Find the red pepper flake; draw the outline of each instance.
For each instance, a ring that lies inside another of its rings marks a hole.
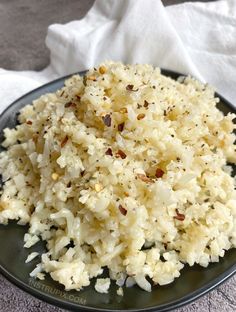
[[[126,86],[126,90],[128,91],[132,91],[135,92],[139,90],[137,89],[133,89],[134,87],[134,85],[130,84]]]
[[[66,144],[68,140],[69,139],[67,135],[66,135],[64,139],[62,140],[61,144],[61,148],[63,148]]]
[[[118,207],[122,215],[126,216],[127,212],[127,208],[126,210],[122,205],[118,205],[120,206]]]
[[[115,156],[117,157],[115,158],[119,158],[119,157],[123,159],[124,159],[128,156],[121,150],[118,150]]]
[[[105,151],[105,155],[113,156],[113,153],[111,148],[108,148],[106,152]]]
[[[72,102],[68,102],[65,104],[65,108],[74,107],[76,107],[76,104]]]
[[[31,120],[27,120],[26,123],[26,124],[31,125],[32,125],[32,121]]]
[[[144,174],[137,174],[137,178],[138,178],[144,182],[149,183],[154,183],[154,181],[150,178],[148,177]]]
[[[148,100],[147,102],[145,99],[143,106],[146,108],[149,106]]]
[[[123,131],[124,127],[124,122],[118,125],[118,131],[121,132]]]
[[[185,220],[185,216],[186,215],[179,213],[178,209],[174,210],[176,211],[176,216],[174,216],[174,218],[180,221],[184,221]]]
[[[146,115],[142,113],[137,115],[137,120],[140,120],[144,118],[145,116]]]
[[[111,118],[110,114],[106,114],[106,115],[102,117],[102,119],[105,125],[109,127],[111,126]]]
[[[158,168],[157,167],[155,174],[156,178],[160,178],[164,175],[164,171],[162,169]]]
[[[81,96],[77,95],[76,94],[76,98],[80,101],[81,100]]]

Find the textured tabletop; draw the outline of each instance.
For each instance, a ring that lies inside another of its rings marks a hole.
[[[55,23],[64,23],[72,20],[81,18],[93,4],[93,0],[30,0],[0,0],[0,41],[1,45],[0,54],[0,67],[15,70],[39,70],[45,67],[49,61],[49,54],[45,47],[44,41],[48,25]],[[4,277],[0,275],[0,312],[53,312],[51,311],[63,312],[64,310],[54,307],[32,297],[11,284]],[[213,291],[194,302],[175,311],[176,312],[231,312],[236,311],[236,276],[235,276]],[[181,0],[163,0],[164,5],[172,4],[182,2]]]

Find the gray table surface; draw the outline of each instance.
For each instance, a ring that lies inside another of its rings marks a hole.
[[[83,17],[93,4],[93,0],[0,0],[0,68],[16,70],[39,70],[45,67],[49,61],[49,54],[45,47],[44,41],[48,25],[58,22],[63,23]],[[0,312],[37,312],[42,311],[51,312],[55,311],[60,312],[66,311],[47,304],[27,294],[13,285],[0,274]],[[176,312],[216,312],[220,311],[227,312],[231,312],[236,311],[236,276],[235,276],[213,291],[190,304],[175,311]],[[163,0],[164,5],[174,4],[184,2],[180,0]]]

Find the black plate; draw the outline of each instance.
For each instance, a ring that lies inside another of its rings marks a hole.
[[[125,288],[123,298],[116,294],[117,286],[113,285],[108,294],[99,294],[94,289],[94,280],[90,286],[79,292],[73,291],[68,292],[64,291],[62,286],[52,280],[48,275],[44,281],[34,280],[28,276],[37,263],[37,259],[25,265],[25,260],[30,250],[23,248],[23,237],[28,227],[19,226],[13,221],[7,226],[0,225],[0,272],[13,283],[38,298],[58,306],[75,311],[148,311],[167,311],[181,306],[192,301],[217,286],[235,273],[236,269],[236,249],[231,250],[226,253],[225,257],[221,259],[219,263],[212,263],[206,269],[196,265],[191,268],[187,266],[181,271],[181,276],[169,285],[158,287],[154,287],[151,293],[146,292],[135,286],[132,288]],[[63,86],[64,80],[69,77],[64,77],[43,86],[25,95],[16,101],[4,111],[0,117],[0,142],[3,138],[3,129],[6,127],[14,127],[17,119],[17,113],[20,108],[30,103],[41,95],[49,92],[53,92]],[[235,112],[234,106],[218,95],[221,101],[218,106],[225,114],[229,112]],[[39,243],[29,249],[32,251],[37,251],[41,252],[45,249],[42,243]],[[163,69],[162,73],[175,79],[180,75]]]

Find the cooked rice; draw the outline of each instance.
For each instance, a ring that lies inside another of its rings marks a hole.
[[[234,178],[230,176],[230,169],[226,162],[236,162],[233,114],[224,115],[216,107],[218,100],[214,95],[213,89],[189,77],[175,81],[162,75],[159,69],[148,65],[138,65],[126,66],[120,63],[107,62],[96,69],[89,70],[85,78],[76,75],[67,80],[63,88],[54,93],[44,95],[22,109],[19,116],[20,124],[14,129],[5,129],[5,140],[2,145],[7,149],[0,154],[0,171],[4,182],[0,204],[0,223],[7,224],[10,219],[18,220],[19,224],[29,224],[29,229],[25,237],[25,247],[30,247],[41,239],[46,241],[48,252],[41,255],[41,262],[31,275],[43,278],[42,272],[48,272],[53,279],[64,285],[66,290],[74,289],[78,290],[90,284],[91,278],[101,276],[105,267],[109,268],[110,278],[116,281],[118,287],[131,286],[135,283],[148,292],[152,289],[147,276],[156,284],[164,285],[172,282],[180,273],[185,264],[206,266],[224,256],[225,251],[236,246],[236,193],[234,189]],[[100,292],[107,292],[111,281],[98,278],[95,288]],[[123,294],[119,287],[118,293]]]

